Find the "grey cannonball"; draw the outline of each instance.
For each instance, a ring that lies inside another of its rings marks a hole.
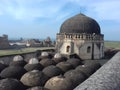
[[[8,67],[3,70],[2,70],[0,74],[1,78],[13,78],[20,79],[23,74],[27,72],[26,71],[23,67],[17,66],[10,66]]]
[[[69,71],[67,70],[73,69],[73,67],[70,63],[66,62],[61,62],[56,65],[58,67],[64,72]]]
[[[24,60],[22,56],[18,55],[17,55],[13,57],[13,61],[23,61]]]
[[[37,87],[33,87],[26,90],[49,90],[49,89],[39,86],[35,86]]]
[[[39,63],[37,64],[26,64],[24,67],[26,71],[39,70],[41,71],[43,68],[43,66]]]
[[[68,71],[63,75],[67,78],[70,79],[73,83],[74,88],[84,81],[87,77],[85,76],[86,75],[81,72],[76,71],[78,70],[70,70]]]
[[[59,75],[62,73],[62,70],[59,68],[53,65],[51,65],[43,69],[43,73],[47,75],[47,76],[51,78],[51,77]]]
[[[23,84],[19,81],[17,79],[13,79],[8,78],[0,80],[0,90],[25,90],[25,88]]]
[[[93,68],[85,65],[79,65],[78,68],[77,66],[75,70],[79,72],[79,71],[82,72],[88,77],[94,73],[95,71]]]
[[[68,79],[64,78],[66,77],[60,76],[57,76],[53,77],[47,81],[44,87],[49,89],[52,90],[73,90],[72,82]]]
[[[43,86],[48,79],[48,77],[42,72],[38,70],[32,70],[34,71],[30,71],[26,73],[22,76],[20,81],[24,84],[24,85],[33,87],[36,86]]]
[[[42,59],[40,62],[40,64],[44,66],[45,67],[52,65],[55,65],[56,64],[55,61],[54,61],[50,59]]]
[[[0,63],[0,72],[7,67],[5,64]]]
[[[49,58],[49,53],[47,52],[42,52],[40,58],[42,59]]]
[[[80,59],[74,58],[70,58],[72,59],[68,59],[66,62],[70,63],[75,69],[78,65],[82,65],[82,61]]]

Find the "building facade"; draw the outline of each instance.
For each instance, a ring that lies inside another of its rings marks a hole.
[[[4,35],[0,37],[0,49],[8,49],[10,45],[9,46],[8,35]]]
[[[96,59],[100,59],[104,57],[104,35],[102,34],[101,33],[100,27],[98,23],[93,19],[89,17],[82,14],[78,14],[78,15],[72,17],[67,20],[61,25],[60,31],[61,32],[57,33],[56,42],[56,48],[58,53],[59,51],[59,53],[67,55],[76,54],[82,59],[84,60],[87,59],[92,59],[92,60]]]

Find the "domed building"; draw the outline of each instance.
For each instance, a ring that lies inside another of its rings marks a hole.
[[[60,32],[58,33],[57,34],[56,46],[57,52],[61,53],[62,54],[69,55],[73,54],[77,54],[80,58],[84,60],[85,59],[100,59],[104,57],[104,35],[102,34],[101,33],[100,27],[98,23],[93,19],[83,14],[80,14],[76,15],[68,19],[61,25]]]

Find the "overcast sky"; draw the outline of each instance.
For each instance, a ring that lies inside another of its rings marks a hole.
[[[53,37],[51,38],[56,38],[56,33],[58,33],[61,25],[65,20],[75,15],[80,13],[80,12],[88,16],[93,18],[99,23],[101,28],[101,32],[105,35],[105,40],[119,40],[120,42],[120,0],[0,0],[0,36],[3,34],[8,34],[9,36],[9,38],[21,38],[19,37],[28,38],[45,38],[48,36]]]

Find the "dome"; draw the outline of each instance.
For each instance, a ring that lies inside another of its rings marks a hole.
[[[101,32],[100,31],[100,27],[98,23],[93,19],[89,17],[84,15],[85,14],[80,14],[76,15],[72,17],[67,20],[62,24],[60,29],[60,33],[82,33],[91,34],[95,33],[96,34],[100,34]]]

